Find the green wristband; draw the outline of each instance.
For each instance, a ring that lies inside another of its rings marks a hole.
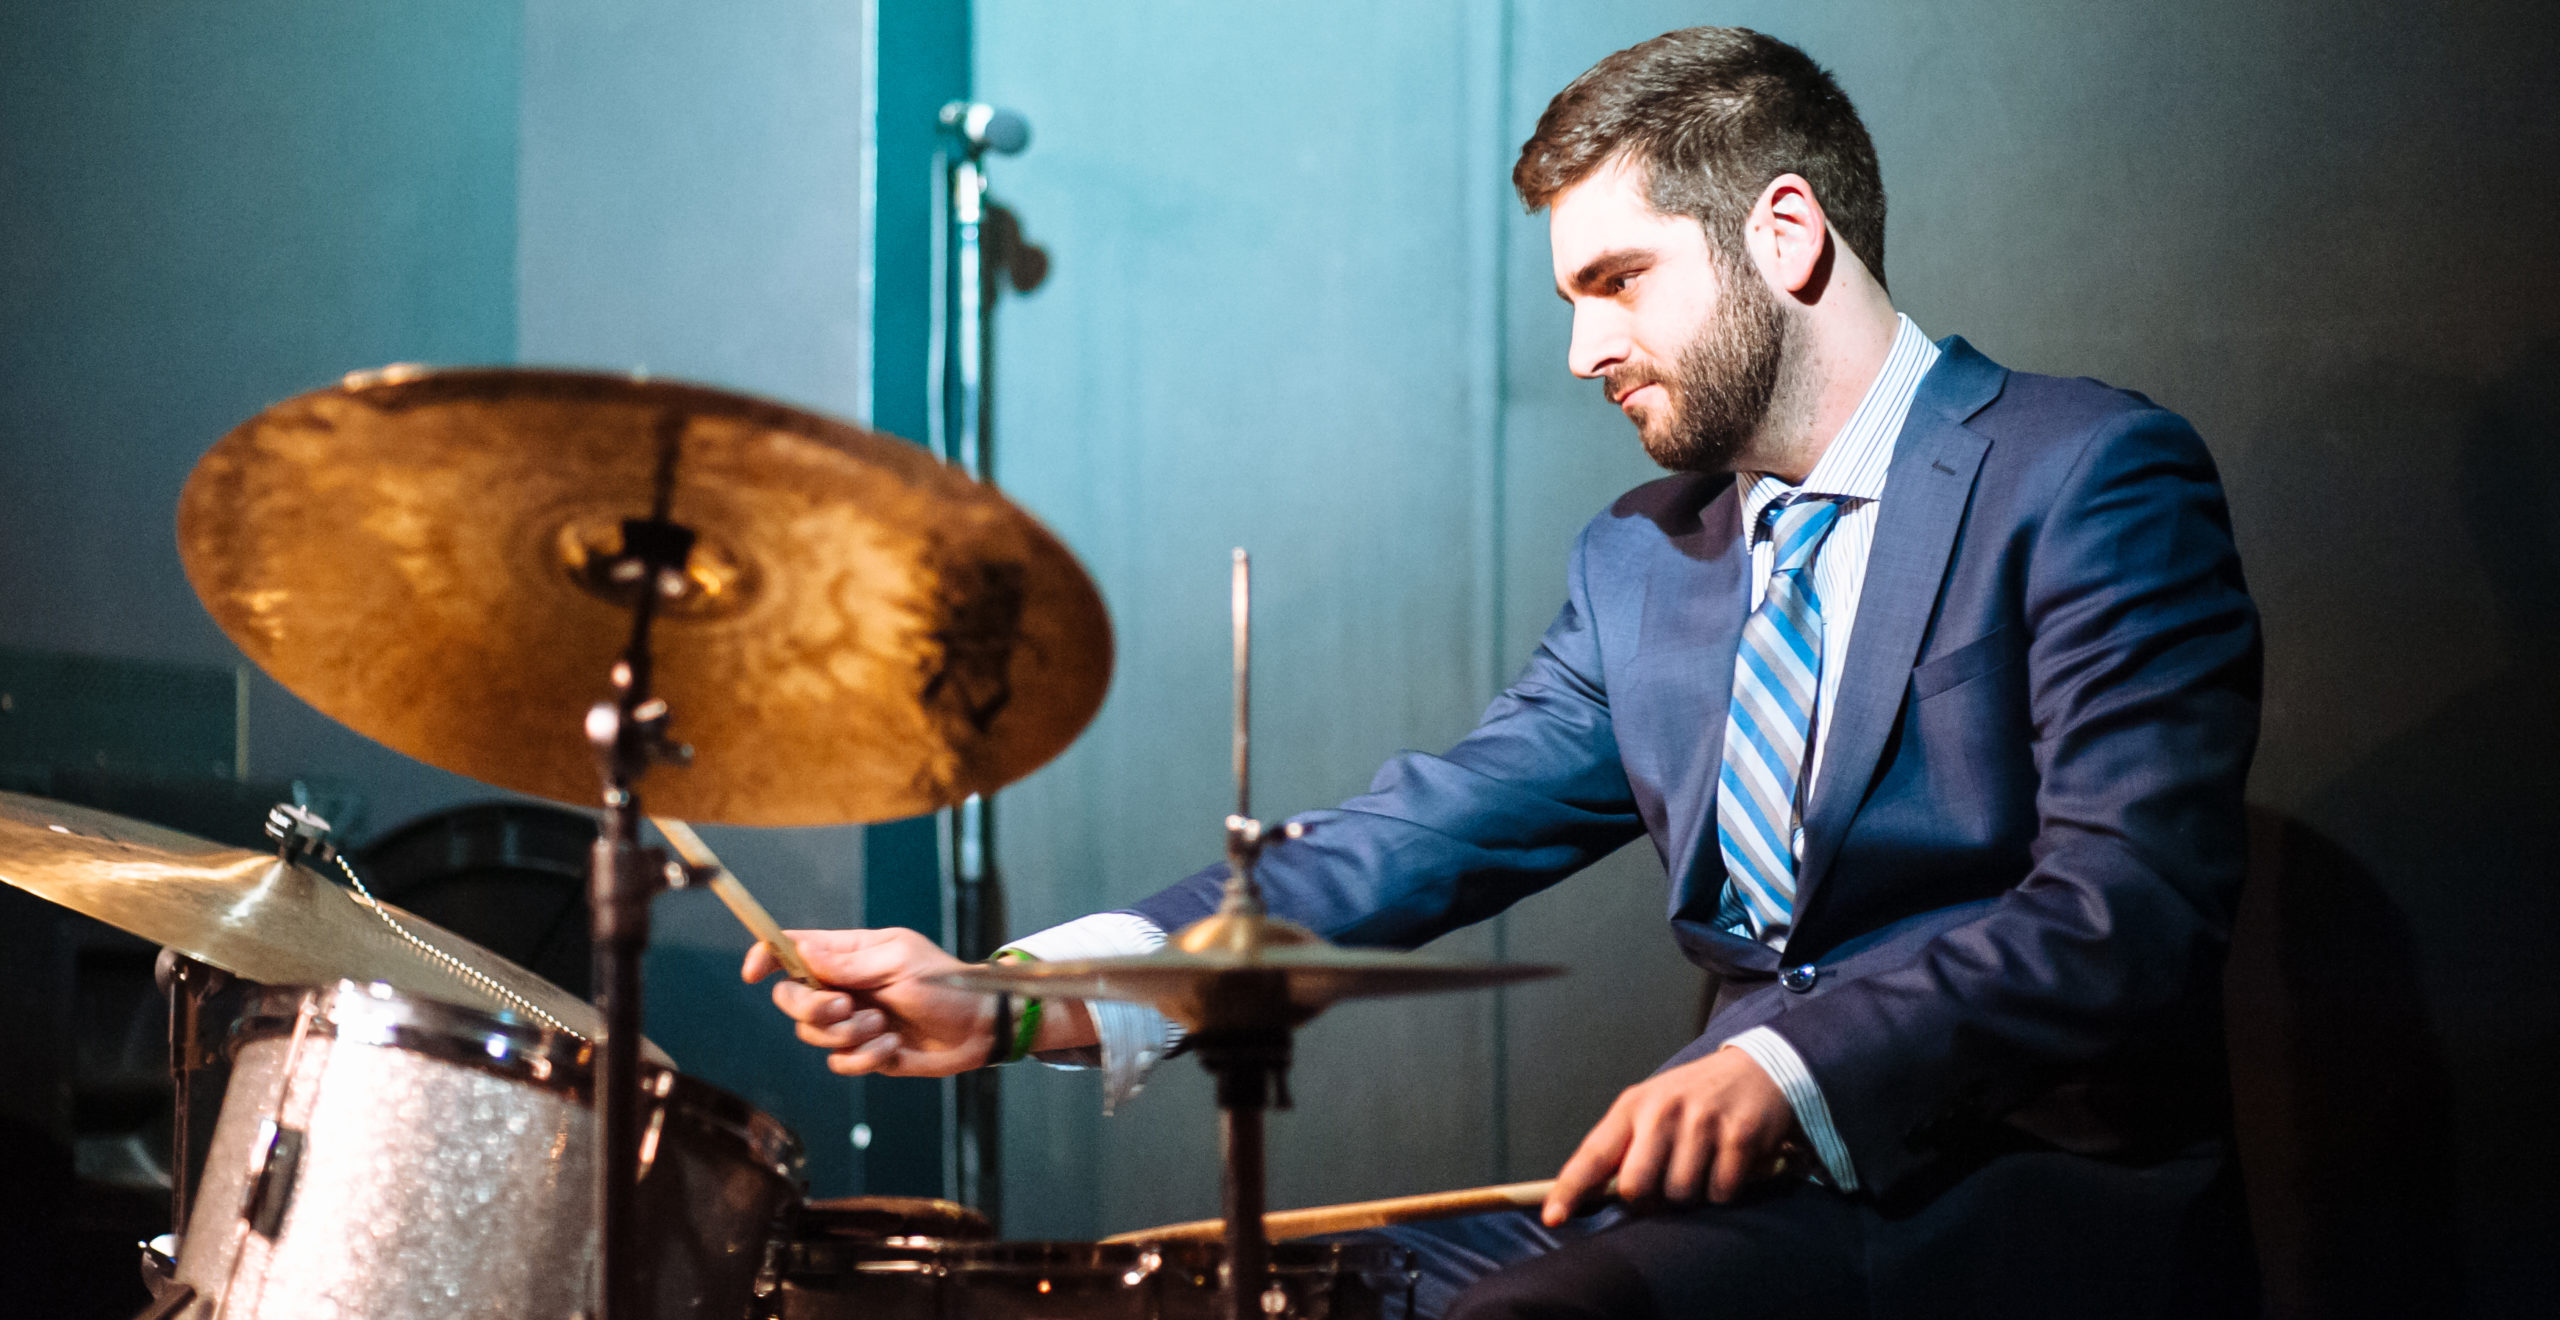
[[[998,1062],[1009,1063],[1020,1061],[1030,1054],[1043,1016],[1044,1000],[1026,998],[1021,1001],[1021,1007],[1010,1048]],[[1019,950],[1010,948],[999,951],[990,961],[996,963],[1037,961],[1033,956]]]

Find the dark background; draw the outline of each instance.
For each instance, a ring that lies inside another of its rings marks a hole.
[[[1931,335],[1962,334],[2003,363],[2136,387],[2193,418],[2221,461],[2270,649],[2254,878],[2232,975],[2235,1076],[2273,1305],[2294,1315],[2539,1314],[2560,1282],[2546,1055],[2560,1035],[2553,879],[2560,652],[2560,44],[2549,5],[2140,0],[1682,4],[1535,0],[1229,5],[1161,0],[888,4],[890,30],[859,3],[463,0],[434,5],[0,1],[0,646],[230,665],[178,572],[169,513],[195,455],[265,403],[384,360],[644,365],[913,430],[914,216],[924,164],[891,141],[956,88],[1026,111],[1035,144],[995,167],[996,188],[1054,270],[999,313],[999,478],[1086,560],[1113,607],[1122,657],[1110,704],[1080,744],[1001,801],[1016,930],[1130,899],[1214,855],[1222,776],[1224,551],[1249,545],[1261,571],[1260,810],[1272,816],[1355,792],[1385,753],[1458,735],[1552,614],[1571,531],[1646,469],[1615,413],[1562,371],[1566,316],[1549,293],[1543,228],[1507,196],[1509,158],[1552,90],[1602,54],[1675,25],[1731,21],[1794,39],[1838,73],[1876,135],[1892,206],[1887,268],[1898,301]],[[1276,1126],[1275,1201],[1300,1203],[1546,1175],[1608,1098],[1685,1036],[1697,986],[1660,931],[1660,868],[1639,849],[1451,946],[1572,964],[1576,976],[1531,990],[1338,1012],[1304,1039],[1296,1112]],[[1213,1126],[1197,1070],[1177,1066],[1109,1121],[1090,1077],[1017,1073],[1007,1082],[1010,1235],[1081,1236],[1213,1212]],[[651,1029],[686,1066],[793,1121],[834,1191],[862,1185],[862,1091],[827,1078],[726,973],[743,941],[684,894],[661,904]],[[485,793],[344,733],[259,678],[248,706],[252,774],[325,777],[362,790],[368,829]],[[868,899],[855,832],[714,836],[787,922],[853,924]]]

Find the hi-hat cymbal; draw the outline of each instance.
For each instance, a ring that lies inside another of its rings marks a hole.
[[[1184,929],[1159,953],[1129,957],[973,966],[933,978],[942,984],[979,991],[1004,991],[1019,996],[1121,1001],[1147,1004],[1192,1030],[1294,1028],[1342,1000],[1484,988],[1561,974],[1552,966],[1451,962],[1403,952],[1345,948],[1327,943],[1292,923],[1264,916],[1223,912]]]
[[[1061,543],[1004,498],[908,443],[800,411],[720,391],[613,376],[533,370],[402,368],[361,375],[274,406],[229,433],[200,461],[179,502],[179,543],[191,583],[218,623],[254,662],[319,710],[403,753],[474,778],[560,801],[591,802],[600,793],[597,764],[581,730],[630,634],[629,589],[610,578],[626,519],[649,518],[663,478],[669,519],[697,534],[678,597],[663,599],[653,628],[653,691],[673,709],[672,737],[695,748],[693,763],[651,771],[645,787],[653,812],[698,821],[766,826],[903,818],[1013,781],[1061,751],[1099,708],[1112,664],[1109,625],[1098,593]]]
[[[0,880],[244,979],[272,985],[326,984],[338,980],[378,981],[426,998],[553,1023],[587,1040],[599,1038],[603,1024],[593,1006],[507,959],[392,905],[373,911],[354,894],[273,854],[233,848],[106,813],[17,794],[0,793]],[[421,939],[464,963],[506,993],[498,994],[406,940],[383,919],[383,911]],[[651,1058],[673,1065],[650,1046]]]

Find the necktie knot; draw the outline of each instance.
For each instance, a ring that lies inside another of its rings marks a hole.
[[[1772,509],[1769,538],[1774,546],[1773,573],[1800,572],[1810,563],[1836,522],[1842,507],[1839,501],[1826,496],[1801,496]]]

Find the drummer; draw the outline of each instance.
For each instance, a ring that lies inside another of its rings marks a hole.
[[[1933,342],[1893,306],[1885,281],[1885,199],[1869,134],[1834,80],[1796,48],[1745,29],[1690,28],[1606,57],[1553,98],[1512,172],[1524,204],[1548,212],[1556,289],[1573,310],[1569,369],[1601,383],[1669,477],[1631,491],[1591,522],[1574,553],[1564,606],[1519,678],[1454,749],[1394,758],[1371,789],[1265,853],[1260,873],[1272,911],[1344,943],[1411,947],[1480,919],[1647,833],[1669,867],[1673,937],[1721,986],[1706,1033],[1616,1100],[1565,1166],[1544,1212],[1390,1230],[1424,1257],[1426,1312],[1465,1316],[2253,1315],[2219,1051],[2216,988],[2242,865],[2242,788],[2258,725],[2259,636],[2213,464],[2189,424],[2134,393],[2004,369],[1954,336]],[[980,996],[930,985],[953,961],[913,931],[803,933],[799,940],[830,991],[780,984],[775,1001],[840,1074],[944,1075],[1032,1051],[1095,1058],[1123,1092],[1176,1042],[1164,1020],[1132,1006],[1046,1003],[1030,1029]],[[1219,867],[1137,903],[1020,940],[1021,954],[1048,959],[1147,952],[1217,903]],[[1612,1179],[1624,1204],[1593,1211]]]

